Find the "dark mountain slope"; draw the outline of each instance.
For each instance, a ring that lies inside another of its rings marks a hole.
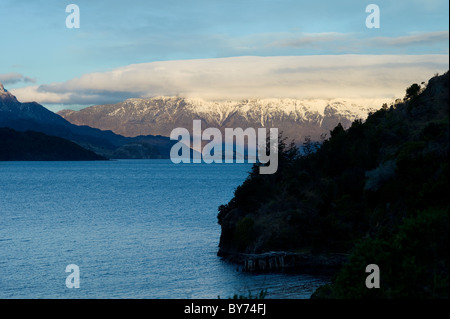
[[[64,161],[97,160],[107,160],[91,151],[87,150],[76,144],[67,140],[57,137],[46,135],[42,133],[29,131],[25,132],[20,132],[7,128],[0,128],[0,161]]]

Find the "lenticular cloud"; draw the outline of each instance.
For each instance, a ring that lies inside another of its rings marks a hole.
[[[22,101],[36,101],[42,103],[85,104],[101,104],[118,102],[128,98],[163,96],[177,96],[201,98],[207,100],[215,100],[257,98],[286,98],[309,99],[356,98],[388,98],[403,97],[405,88],[413,81],[420,83],[437,73],[445,72],[449,68],[448,55],[326,55],[320,56],[234,57],[228,58],[168,61],[134,64],[118,68],[111,71],[92,73],[64,82],[16,89],[12,92]]]

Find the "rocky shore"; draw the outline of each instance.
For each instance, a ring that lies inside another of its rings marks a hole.
[[[303,252],[274,251],[258,254],[243,254],[245,253],[230,254],[222,257],[225,261],[238,265],[238,269],[242,271],[253,272],[281,272],[304,273],[327,275],[331,275],[337,272],[340,268],[348,259],[348,254],[331,253],[323,254],[315,254]]]

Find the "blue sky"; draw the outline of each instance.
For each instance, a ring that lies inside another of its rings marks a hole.
[[[449,4],[447,0],[427,0],[366,1],[354,0],[339,1],[323,0],[311,1],[289,0],[282,1],[252,0],[230,0],[114,1],[74,0],[70,1],[52,0],[42,1],[20,0],[0,0],[0,27],[2,31],[0,57],[0,80],[8,88],[24,99],[34,99],[45,104],[57,103],[74,104],[77,100],[74,92],[64,92],[64,83],[72,83],[77,79],[86,79],[82,84],[84,93],[90,90],[98,93],[91,103],[102,103],[101,91],[118,98],[144,96],[154,94],[165,94],[165,90],[144,92],[131,92],[125,89],[124,94],[117,94],[118,88],[94,85],[90,88],[87,80],[96,81],[92,74],[106,73],[132,65],[166,61],[165,67],[170,66],[170,61],[215,59],[251,56],[259,57],[308,56],[333,56],[352,54],[363,56],[377,55],[386,56],[398,56],[441,55],[435,62],[431,56],[422,66],[428,68],[426,72],[422,68],[414,74],[446,71],[449,65],[442,62],[449,50]],[[366,15],[365,8],[370,2],[379,5],[381,27],[377,29],[368,29],[365,24]],[[65,6],[71,3],[77,4],[80,9],[80,29],[67,29],[65,23],[66,17]],[[173,94],[177,90],[166,90]],[[85,98],[82,103],[90,104]],[[206,64],[198,66],[208,68]]]

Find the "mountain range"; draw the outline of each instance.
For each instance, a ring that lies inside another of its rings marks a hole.
[[[18,101],[16,97],[6,90],[0,82],[0,127],[6,127],[20,132],[31,131],[40,132],[50,136],[60,137],[76,143],[84,148],[92,151],[101,156],[108,158],[168,158],[170,153],[170,149],[175,142],[164,136],[137,136],[132,138],[119,135],[110,131],[102,130],[83,125],[74,125],[57,114],[52,112],[36,102],[22,103]]]
[[[345,129],[358,119],[365,120],[369,114],[381,108],[383,103],[390,102],[386,99],[343,99],[321,100],[277,99],[248,99],[237,101],[208,101],[200,99],[176,97],[131,98],[119,103],[91,106],[78,111],[70,110],[63,110],[57,113],[52,112],[36,102],[22,103],[0,84],[0,127],[6,127],[19,131],[35,131],[69,140],[106,158],[169,158],[170,150],[176,141],[171,141],[168,137],[174,128],[181,127],[191,130],[193,119],[202,120],[202,129],[209,127],[217,127],[224,133],[225,128],[256,128],[261,127],[276,128],[286,137],[300,144],[307,138],[319,141],[340,123]]]
[[[180,127],[192,130],[192,119],[198,119],[202,121],[202,128],[211,127],[219,128],[223,133],[225,128],[271,127],[278,128],[283,135],[300,143],[308,136],[313,140],[319,140],[321,135],[329,133],[339,122],[344,128],[349,127],[354,120],[367,118],[368,114],[381,108],[382,104],[390,100],[367,100],[345,99],[323,100],[273,99],[249,99],[237,101],[208,101],[200,99],[162,96],[142,99],[138,98],[127,99],[121,103],[91,106],[78,111],[70,110],[64,110],[57,112],[66,120],[77,125],[86,125],[104,130],[110,130],[118,134],[131,137],[147,134],[169,136],[174,128]]]

